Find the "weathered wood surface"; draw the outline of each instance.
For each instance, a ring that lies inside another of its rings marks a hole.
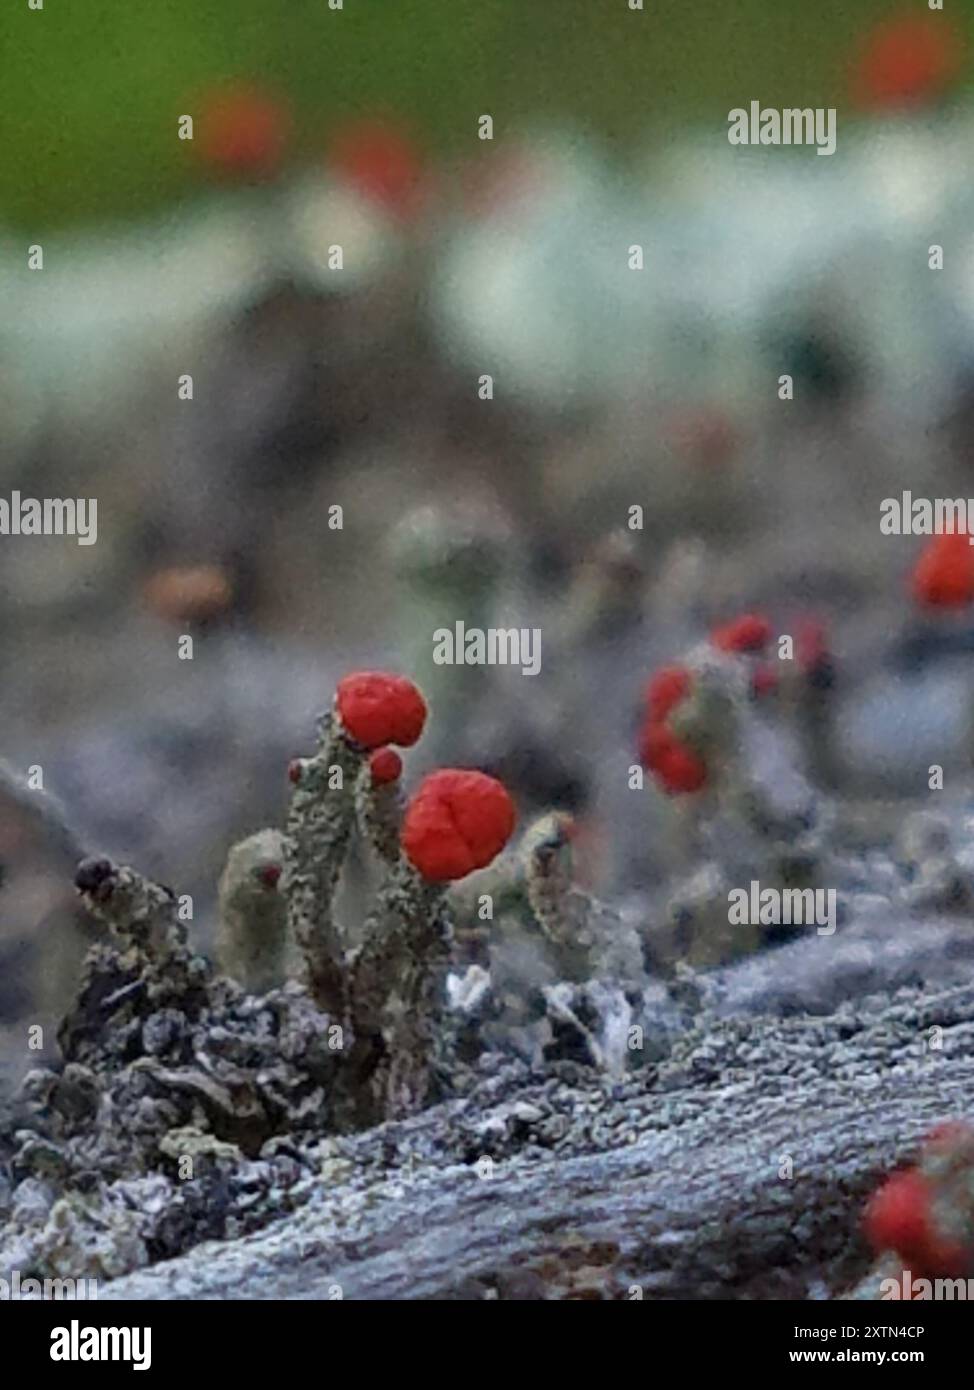
[[[309,1205],[249,1237],[199,1247],[184,1257],[137,1272],[103,1288],[104,1298],[329,1298],[339,1285],[344,1298],[560,1297],[583,1286],[617,1298],[639,1284],[646,1297],[802,1297],[841,1293],[870,1263],[857,1232],[863,1200],[881,1173],[912,1155],[924,1133],[939,1120],[974,1112],[974,985],[968,984],[974,933],[967,922],[869,921],[834,939],[805,940],[723,973],[722,1019],[710,1013],[676,1045],[672,1056],[619,1088],[579,1071],[558,1077],[497,1077],[474,1096],[434,1107],[414,1119],[346,1140]],[[475,1164],[492,1153],[493,1176],[479,1176]],[[808,1015],[809,994],[832,1013]],[[899,983],[922,977],[926,985],[894,992]]]

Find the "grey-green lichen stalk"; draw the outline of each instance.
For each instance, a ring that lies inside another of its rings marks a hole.
[[[365,751],[350,741],[334,711],[320,721],[318,749],[311,757],[291,763],[293,787],[286,827],[283,885],[286,899],[288,928],[304,959],[310,991],[320,1007],[334,1017],[343,1019],[347,1008],[342,939],[333,915],[333,901],[354,823],[353,786],[365,759]]]
[[[219,885],[219,916],[217,934],[217,959],[222,970],[252,993],[265,993],[284,984],[287,968],[287,915],[285,899],[279,889],[286,848],[285,837],[277,829],[263,829],[232,846]]]
[[[372,756],[359,775],[356,786],[355,808],[359,831],[380,861],[393,866],[398,862],[400,851],[399,837],[404,805],[399,778],[401,764],[397,754],[392,749],[382,749]]]
[[[527,831],[521,848],[528,899],[535,918],[553,950],[560,979],[580,983],[594,978],[639,981],[644,973],[641,944],[635,930],[604,905],[574,885],[572,840],[576,832],[571,816],[555,812],[544,816]]]
[[[443,884],[428,883],[401,854],[379,894],[376,908],[367,921],[364,943],[351,962],[351,1023],[360,1060],[369,1072],[368,1086],[359,1092],[360,1119],[397,1118],[419,1109],[429,1099],[452,937]]]
[[[171,890],[146,878],[128,866],[117,866],[107,859],[90,858],[81,862],[76,875],[76,885],[85,897],[92,915],[103,924],[123,947],[134,950],[149,961],[163,963],[186,948],[186,925],[179,919],[177,899]]]

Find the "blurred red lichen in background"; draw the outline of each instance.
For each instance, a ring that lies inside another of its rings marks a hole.
[[[965,62],[965,45],[959,29],[946,15],[934,12],[918,13],[911,8],[879,22],[866,33],[854,60],[851,85],[854,101],[862,108],[875,111],[922,106],[942,96],[955,81]]]
[[[773,666],[766,662],[762,662],[755,666],[751,679],[751,689],[754,696],[759,699],[774,694],[778,690],[780,683],[778,673]]]
[[[974,598],[974,549],[966,532],[942,534],[932,537],[924,547],[912,572],[911,585],[913,597],[920,605],[930,608],[955,608],[967,606]]]
[[[770,622],[763,614],[753,613],[746,613],[735,619],[711,630],[710,639],[713,645],[720,650],[730,653],[756,652],[763,650],[771,639],[772,631]]]
[[[936,1127],[924,1140],[918,1165],[892,1173],[873,1193],[863,1215],[863,1233],[876,1254],[895,1253],[911,1273],[923,1278],[955,1278],[969,1275],[974,1266],[974,1207],[971,1182],[974,1160],[974,1129],[966,1122],[953,1121]]]
[[[828,624],[822,619],[808,614],[798,619],[795,635],[795,654],[799,669],[805,675],[813,674],[825,668],[831,661],[831,653]]]
[[[692,686],[692,674],[685,666],[662,667],[647,683],[644,698],[645,715],[639,736],[639,756],[641,765],[653,773],[662,790],[669,795],[687,794],[700,790],[707,782],[707,767],[703,760],[668,727],[665,721],[674,708],[689,694]]]
[[[677,703],[685,697],[691,688],[692,679],[690,671],[685,666],[668,666],[656,672],[647,684],[645,698],[649,721],[654,723],[664,721]]]
[[[653,772],[659,785],[667,795],[687,794],[698,791],[707,783],[707,768],[704,762],[664,724],[650,722],[644,728],[640,737],[640,759],[642,766]]]
[[[259,180],[271,177],[280,170],[291,133],[291,116],[282,99],[250,83],[234,82],[212,89],[203,100],[196,124],[196,141],[200,158],[209,169],[222,177]]]
[[[380,120],[365,120],[344,125],[336,132],[329,149],[328,165],[338,177],[353,187],[364,197],[400,219],[409,220],[419,212],[430,189],[417,144],[399,126]]]

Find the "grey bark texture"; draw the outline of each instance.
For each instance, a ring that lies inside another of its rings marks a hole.
[[[974,934],[967,921],[867,919],[834,938],[808,938],[710,978],[703,991],[704,1008],[666,1057],[616,1084],[567,1062],[542,1073],[498,1061],[464,1097],[439,1104],[413,1118],[326,1143],[319,1189],[302,1209],[245,1238],[199,1246],[187,1255],[114,1281],[101,1292],[104,1299],[199,1298],[396,1299],[503,1298],[758,1298],[839,1296],[852,1288],[873,1263],[857,1230],[864,1200],[884,1172],[915,1155],[921,1137],[938,1121],[974,1113],[974,984],[968,983]]]

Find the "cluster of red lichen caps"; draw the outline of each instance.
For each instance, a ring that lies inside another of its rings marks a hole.
[[[773,630],[769,621],[764,615],[755,613],[745,613],[739,617],[712,630],[710,636],[711,643],[718,649],[730,653],[755,653],[763,650],[770,640]]]
[[[413,866],[430,882],[448,882],[488,865],[506,844],[514,828],[515,810],[509,794],[499,781],[479,771],[443,769],[426,776],[405,810],[401,834],[402,851]],[[397,782],[402,775],[402,761],[392,744],[407,748],[419,741],[428,713],[422,694],[411,680],[388,672],[353,672],[339,681],[334,704],[344,735],[369,753],[368,766],[373,788]],[[293,781],[300,781],[301,763],[297,760],[288,771]]]
[[[671,712],[690,692],[692,685],[692,673],[684,666],[670,666],[660,670],[649,681],[645,694],[645,716],[639,739],[639,755],[642,766],[653,773],[661,788],[669,795],[692,793],[701,789],[707,781],[707,767],[703,760],[672,732],[666,721]]]
[[[691,793],[700,790],[709,779],[706,762],[674,733],[667,721],[673,710],[690,692],[694,679],[687,666],[675,665],[663,668],[650,679],[645,692],[645,714],[639,737],[639,755],[642,766],[651,771],[664,791],[670,795]],[[710,644],[720,651],[739,656],[754,656],[763,651],[772,637],[772,626],[764,614],[746,613],[727,623],[716,627],[710,633]],[[777,688],[778,678],[775,669],[767,663],[756,663],[751,673],[751,688],[756,697],[768,694]]]
[[[196,135],[196,147],[201,162],[218,178],[258,182],[279,173],[294,129],[290,108],[283,98],[247,80],[215,85],[201,100]],[[377,119],[367,119],[340,125],[330,141],[326,165],[340,180],[389,213],[405,220],[420,212],[429,181],[418,147],[399,124]]]
[[[863,1218],[863,1230],[876,1254],[895,1253],[913,1275],[926,1279],[967,1277],[974,1274],[974,1126],[956,1120],[939,1126],[926,1137],[918,1165],[892,1174],[869,1199]]]
[[[736,619],[712,629],[709,640],[717,649],[731,654],[755,656],[764,651],[771,639],[773,630],[770,621],[761,613],[745,613]],[[779,687],[778,673],[770,663],[762,661],[754,664],[751,673],[751,687],[753,695],[758,698],[771,694]]]
[[[934,536],[924,547],[911,575],[911,586],[914,599],[925,608],[955,608],[967,606],[974,598],[974,549],[966,532],[952,532]]]

